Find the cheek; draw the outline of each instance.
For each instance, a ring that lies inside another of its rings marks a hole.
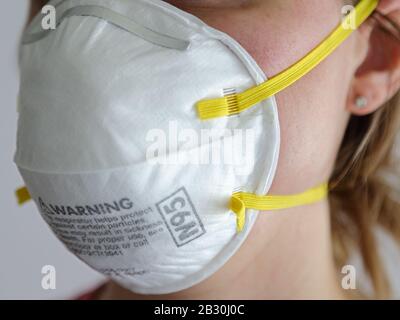
[[[317,185],[328,180],[331,174],[336,158],[349,118],[349,114],[346,109],[347,98],[356,67],[355,60],[356,44],[355,38],[350,38],[331,55],[311,72],[299,81],[276,96],[281,127],[281,151],[277,174],[270,192],[277,193],[296,193]]]
[[[334,165],[336,157],[349,117],[345,107],[349,88],[354,70],[350,67],[352,54],[355,50],[353,39],[349,39],[326,60],[310,73],[293,85],[280,93],[276,96],[281,128],[281,148],[277,174],[271,189],[271,193],[279,194],[298,193],[328,180]],[[331,15],[329,19],[325,16],[325,23],[320,22],[318,32],[316,32],[316,22],[311,20],[302,24],[302,28],[297,33],[295,27],[299,22],[294,19],[284,26],[256,18],[253,23],[240,23],[240,21],[226,21],[213,24],[236,39],[252,56],[260,66],[268,77],[275,75],[302,58],[324,39],[327,34],[337,25],[338,21],[337,17]],[[298,35],[309,35],[306,41]]]
[[[352,76],[346,65],[347,47],[342,47],[314,70],[302,79],[276,96],[281,128],[281,147],[277,173],[271,191],[276,194],[295,193],[303,191],[328,180],[334,165],[336,157],[349,117],[345,106]]]
[[[298,193],[328,180],[342,139],[349,116],[345,109],[346,98],[354,70],[348,69],[350,52],[354,51],[354,42],[350,39],[314,70],[296,83],[283,91],[276,96],[281,128],[281,148],[277,172],[270,192],[277,194]],[[281,8],[276,7],[266,10],[231,11],[221,19],[221,11],[217,14],[212,11],[195,13],[199,17],[215,28],[223,31],[231,36],[249,52],[268,77],[277,74],[302,58],[324,39],[339,23],[340,17],[331,13],[340,11],[340,1],[298,0],[304,5],[295,7],[288,11],[288,6]],[[319,9],[318,13],[311,9],[311,4]]]

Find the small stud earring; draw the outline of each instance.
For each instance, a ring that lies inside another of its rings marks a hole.
[[[355,104],[358,109],[362,109],[366,107],[367,107],[368,103],[368,99],[364,96],[358,96],[355,101]]]

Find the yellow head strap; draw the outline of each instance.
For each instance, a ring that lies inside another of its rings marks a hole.
[[[267,211],[284,209],[315,203],[327,197],[329,189],[327,183],[308,190],[302,193],[290,195],[272,195],[262,196],[250,193],[242,192],[234,193],[231,198],[230,209],[236,214],[237,222],[237,231],[240,232],[244,228],[245,222],[245,210],[248,209],[263,210]]]
[[[203,100],[197,103],[197,107],[200,119],[204,120],[237,114],[276,94],[294,83],[313,69],[328,56],[356,30],[375,10],[380,0],[361,0],[353,12],[346,16],[345,20],[319,45],[306,56],[295,64],[263,83],[238,94],[230,94],[225,97],[207,100]],[[349,28],[353,17],[355,17],[355,28]]]

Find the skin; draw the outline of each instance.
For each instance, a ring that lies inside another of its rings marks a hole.
[[[371,19],[359,29],[326,60],[310,73],[293,85],[276,96],[281,124],[282,145],[276,177],[270,190],[270,194],[288,194],[301,192],[329,180],[339,147],[351,114],[362,116],[373,112],[398,91],[400,86],[400,51],[393,43],[378,36],[370,37],[377,27]],[[224,267],[208,279],[192,288],[177,293],[160,296],[139,296],[111,282],[100,293],[99,299],[287,299],[330,298],[339,299],[348,297],[348,293],[341,289],[341,274],[336,269],[333,262],[328,199],[315,204],[276,212],[261,213],[250,235],[242,247]],[[340,23],[343,0],[171,0],[170,3],[197,16],[210,25],[231,35],[250,53],[269,78],[300,59],[324,39]],[[381,12],[400,22],[400,2],[396,0],[381,0],[379,8]],[[357,96],[365,96],[368,100],[368,106],[361,110],[354,105]]]

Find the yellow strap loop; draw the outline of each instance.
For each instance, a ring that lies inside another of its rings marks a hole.
[[[327,57],[359,27],[375,10],[380,0],[362,0],[355,9],[354,13],[348,15],[345,19],[325,40],[302,59],[290,67],[263,83],[239,94],[233,93],[221,98],[202,100],[197,103],[197,108],[200,119],[204,120],[226,116],[237,114],[276,94],[294,83],[313,69]],[[351,24],[353,16],[355,19],[355,29],[348,28]]]
[[[264,196],[243,192],[233,193],[230,204],[230,209],[237,215],[237,231],[239,232],[243,230],[245,222],[245,210],[248,209],[263,210],[268,211],[284,209],[300,206],[317,202],[328,196],[328,184],[326,183],[311,189],[299,194],[289,195],[270,195]]]
[[[15,191],[15,196],[16,194],[18,204],[21,205],[30,200],[31,198],[31,196],[27,188],[25,187],[21,187]]]
[[[246,208],[250,209],[271,211],[272,210],[276,210],[294,207],[317,202],[326,197],[328,193],[328,184],[326,183],[317,187],[296,195],[276,195],[262,196],[250,193],[242,192],[234,193],[231,198],[230,209],[237,215],[237,231],[239,232],[243,230],[245,222],[245,212]],[[21,205],[32,199],[27,187],[22,187],[17,189],[15,193],[17,198],[18,204]]]

